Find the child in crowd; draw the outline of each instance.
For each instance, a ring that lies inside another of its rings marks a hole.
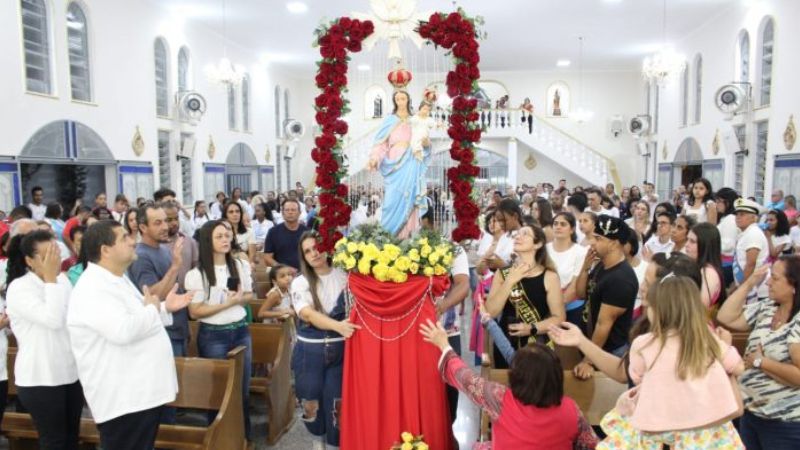
[[[194,212],[192,218],[192,222],[194,229],[199,230],[205,223],[211,219],[207,211],[207,206],[204,200],[199,200],[195,202],[194,208]]]
[[[640,448],[660,448],[668,444],[672,450],[707,448],[745,449],[730,420],[742,414],[743,408],[735,378],[744,371],[744,364],[736,349],[713,333],[708,326],[698,287],[690,278],[669,274],[649,289],[647,299],[649,304],[646,313],[651,325],[650,331],[634,339],[630,352],[629,376],[637,387],[625,394],[614,409],[603,418],[601,425],[608,436],[596,449],[614,449],[631,448],[630,443],[639,443]]]
[[[269,275],[270,283],[272,287],[266,296],[266,300],[259,310],[257,314],[258,319],[262,320],[266,323],[275,323],[283,321],[294,315],[291,306],[291,301],[289,293],[289,289],[293,279],[294,271],[292,267],[283,264],[279,264],[271,268]]]

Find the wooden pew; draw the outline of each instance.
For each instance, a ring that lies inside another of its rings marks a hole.
[[[208,427],[200,427],[180,425],[160,425],[156,441],[156,447],[183,450],[217,450],[221,449],[244,450],[247,444],[244,437],[241,389],[242,375],[244,368],[244,347],[239,347],[229,352],[227,360],[216,360],[196,358],[175,358],[179,388],[176,400],[169,406],[203,410],[218,410],[217,416]],[[11,450],[38,448],[35,441],[39,437],[29,414],[6,412],[1,427],[3,433],[9,440]],[[85,444],[100,444],[99,433],[93,420],[85,418],[81,420],[80,441]],[[16,394],[13,377],[13,366],[16,355],[16,349],[9,349],[8,359],[9,375],[9,392]]]
[[[274,445],[293,425],[295,418],[295,397],[291,377],[292,333],[293,327],[291,321],[287,321],[281,324],[265,324],[259,323],[249,324],[252,342],[252,361],[254,365],[260,364],[268,368],[266,376],[251,378],[250,389],[251,394],[262,396],[266,403],[268,417],[267,444]]]
[[[265,299],[267,292],[272,288],[269,279],[269,273],[271,268],[263,264],[256,264],[253,268],[252,272],[253,282],[253,289],[256,299]],[[254,314],[258,313],[254,310]]]
[[[571,370],[564,370],[564,394],[574,400],[581,410],[589,423],[594,426],[599,424],[605,414],[613,409],[619,396],[628,389],[627,385],[618,382],[608,377],[601,372],[596,372],[590,380],[580,380],[575,377]],[[508,370],[483,367],[481,375],[492,381],[508,385]],[[481,410],[480,431],[481,441],[490,441],[489,429],[490,421],[487,413]]]
[[[733,340],[732,339],[732,344],[738,351],[741,356],[744,357],[746,349],[749,336],[749,332],[731,332]]]

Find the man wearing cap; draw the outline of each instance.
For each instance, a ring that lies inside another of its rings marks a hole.
[[[631,326],[634,306],[639,284],[635,273],[627,261],[623,248],[632,231],[621,219],[602,214],[595,225],[594,234],[595,239],[587,253],[577,284],[577,297],[587,299],[584,316],[589,327],[588,331],[592,341],[607,352],[621,356],[628,350],[628,334]],[[577,378],[586,379],[593,375],[594,369],[589,360],[586,358],[573,369]]]
[[[767,237],[758,225],[758,217],[765,212],[763,207],[756,202],[745,198],[739,198],[734,203],[736,218],[736,224],[740,231],[735,247],[733,268],[734,276],[737,284],[741,284],[759,267],[767,263],[769,253]],[[766,298],[768,294],[768,288],[765,283],[748,294],[748,303],[758,298]]]

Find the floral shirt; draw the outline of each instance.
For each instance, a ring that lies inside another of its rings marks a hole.
[[[471,401],[487,412],[493,422],[500,418],[503,408],[503,400],[508,387],[500,383],[490,381],[478,375],[472,370],[450,349],[443,354],[439,365],[440,372],[445,381],[469,397]],[[579,409],[578,411],[578,435],[573,445],[573,450],[585,450],[594,449],[598,443],[598,439],[592,428]],[[475,445],[472,450],[491,450],[491,443],[486,442]]]

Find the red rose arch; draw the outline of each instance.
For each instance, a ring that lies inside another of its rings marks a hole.
[[[315,81],[321,92],[315,99],[316,121],[322,133],[316,137],[312,157],[316,164],[316,183],[320,188],[319,231],[321,238],[317,248],[321,251],[332,251],[335,243],[343,236],[338,228],[347,225],[350,220],[351,208],[346,201],[349,189],[341,180],[347,175],[347,168],[344,164],[342,137],[348,132],[348,125],[341,117],[350,111],[344,93],[347,85],[348,53],[360,52],[363,40],[374,32],[372,22],[341,17],[316,30],[316,43],[319,47],[321,56]],[[452,240],[459,242],[466,239],[477,239],[481,233],[477,224],[479,209],[472,197],[473,180],[480,173],[475,161],[475,146],[481,137],[481,129],[478,123],[477,100],[471,97],[480,76],[478,65],[480,58],[476,20],[467,16],[460,8],[457,12],[432,14],[427,21],[420,22],[418,32],[427,41],[450,51],[455,61],[454,69],[446,75],[447,94],[453,99],[448,135],[452,140],[450,155],[458,164],[448,170],[448,186],[453,195],[457,225],[452,234]]]

